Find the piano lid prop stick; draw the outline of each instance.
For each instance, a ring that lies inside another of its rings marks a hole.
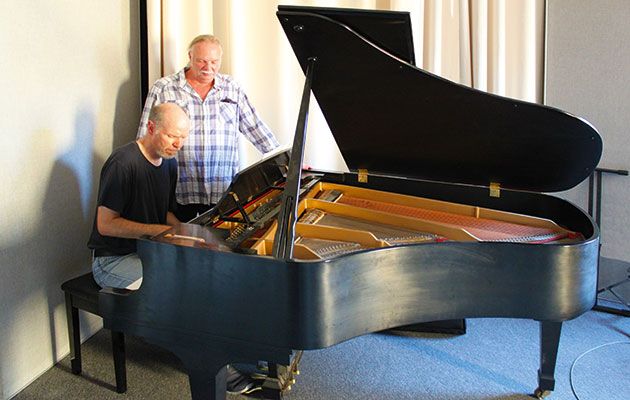
[[[175,234],[169,234],[171,233],[163,235],[166,238],[180,239],[193,240],[191,241],[205,242],[205,239],[196,237],[183,235]]]
[[[314,67],[316,61],[316,57],[309,57],[305,73],[306,77],[304,85],[300,108],[293,145],[289,162],[289,168],[282,196],[282,201],[280,211],[278,218],[278,227],[274,239],[274,243],[272,253],[274,257],[287,260],[292,258],[293,252],[293,245],[295,234],[295,225],[297,221],[297,210],[301,177],[301,169],[303,164],[304,148],[308,116],[309,104]]]

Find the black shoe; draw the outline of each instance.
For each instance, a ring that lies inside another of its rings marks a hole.
[[[254,381],[250,376],[246,375],[240,371],[230,365],[227,365],[227,370],[226,383],[227,393],[235,395],[245,394],[251,392],[255,385]]]

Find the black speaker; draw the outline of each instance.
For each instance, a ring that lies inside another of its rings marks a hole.
[[[392,331],[401,332],[415,332],[436,333],[440,333],[462,335],[466,333],[466,323],[465,319],[453,319],[451,320],[447,320],[427,322],[415,324],[407,325],[391,329]]]

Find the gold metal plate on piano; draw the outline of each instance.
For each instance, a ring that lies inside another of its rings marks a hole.
[[[358,172],[358,182],[363,183],[367,183],[368,181],[368,173],[367,169],[359,169]]]
[[[491,182],[490,185],[490,197],[500,198],[500,185],[499,183]]]

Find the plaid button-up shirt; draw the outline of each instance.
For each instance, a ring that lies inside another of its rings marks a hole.
[[[214,86],[203,101],[185,79],[185,68],[177,73],[161,78],[154,83],[147,97],[143,111],[137,136],[139,138],[146,134],[149,112],[154,105],[166,102],[174,102],[186,109],[191,122],[189,135],[184,145],[177,155],[178,167],[178,181],[176,191],[177,202],[184,205],[196,203],[201,204],[215,204],[228,187],[239,168],[238,151],[238,134],[243,134],[261,153],[267,153],[280,145],[270,130],[260,118],[241,87],[232,77],[222,74],[216,74]]]

